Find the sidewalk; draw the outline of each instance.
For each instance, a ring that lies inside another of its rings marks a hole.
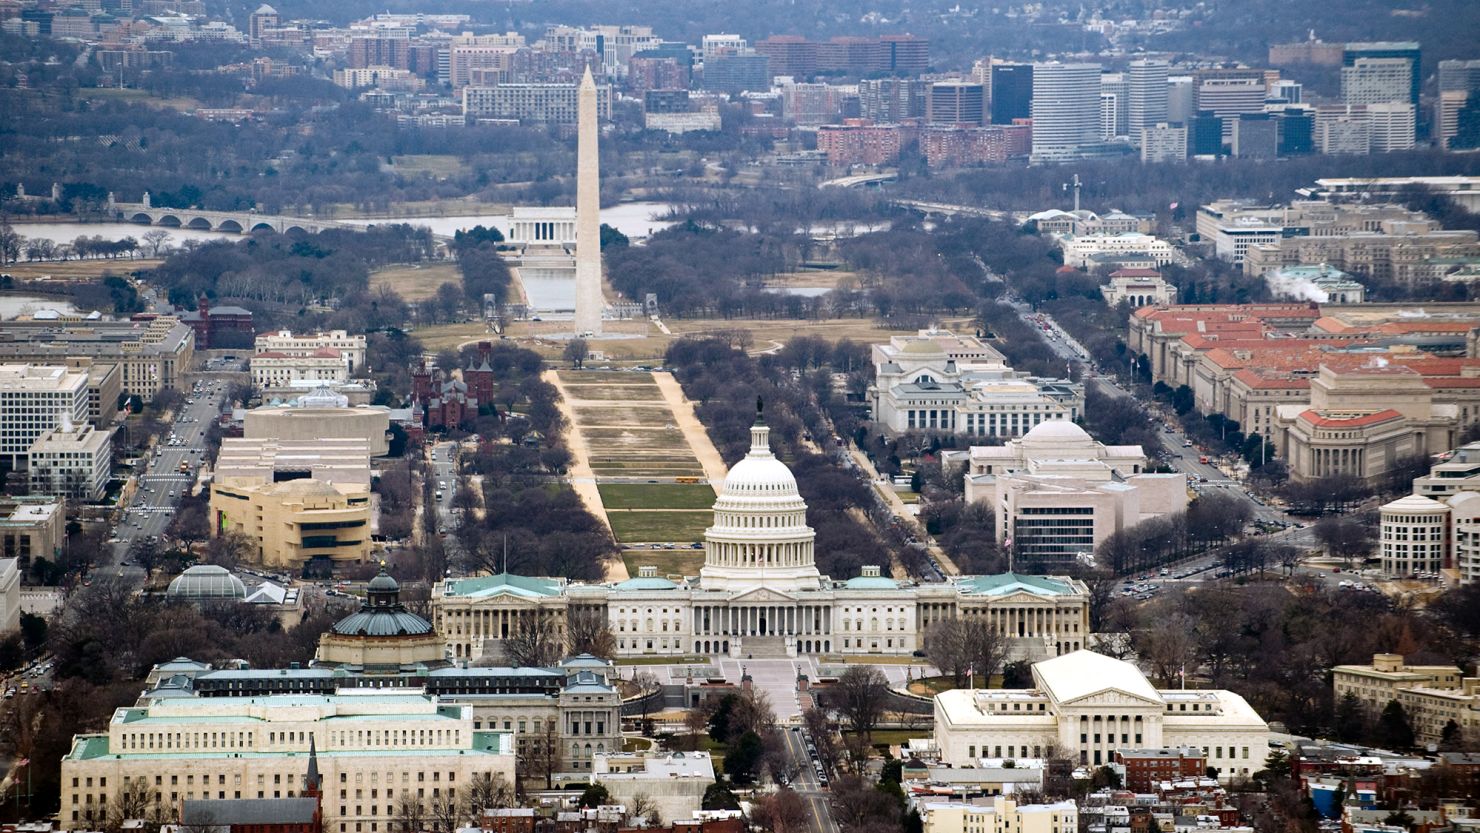
[[[686,399],[679,384],[669,372],[652,372],[652,376],[690,448],[699,462],[711,487],[718,493],[728,472],[727,467],[696,415],[692,402]]]
[[[918,522],[901,498],[883,481],[873,464],[854,443],[848,442],[848,449],[851,456],[869,479],[870,484],[876,492],[883,496],[896,516],[900,518],[912,529],[916,532],[917,538],[925,543],[927,552],[934,557],[942,570],[949,575],[960,575],[960,570]]]
[[[556,405],[566,422],[565,437],[572,459],[567,478],[574,491],[588,510],[610,529],[610,525],[597,484],[595,475],[589,464],[590,449],[576,422],[574,413],[568,401],[569,395],[562,383],[557,370],[547,369],[541,374],[541,378],[555,387],[561,393]],[[604,581],[624,581],[631,577],[623,560],[618,557],[608,559],[604,566],[605,572]]]

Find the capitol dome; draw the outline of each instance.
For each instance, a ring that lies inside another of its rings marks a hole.
[[[773,455],[769,443],[769,428],[760,417],[758,402],[758,417],[751,431],[752,444],[747,456],[733,466],[715,503],[713,523],[705,532],[706,559],[700,582],[705,589],[732,590],[763,585],[796,589],[815,589],[821,583],[814,556],[815,532],[806,523],[806,504],[799,492],[796,480],[790,469]]]

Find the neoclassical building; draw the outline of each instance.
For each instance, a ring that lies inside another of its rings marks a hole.
[[[578,616],[596,617],[610,627],[619,657],[668,656],[794,657],[802,654],[909,655],[923,647],[923,633],[938,620],[962,617],[990,617],[1013,641],[1016,654],[1030,659],[1057,656],[1083,647],[1088,633],[1087,591],[1082,582],[1066,577],[1003,575],[954,577],[943,583],[917,583],[887,578],[878,567],[865,567],[859,577],[838,581],[819,573],[814,556],[814,531],[806,524],[806,508],[791,470],[771,453],[767,426],[759,420],[752,429],[752,449],[731,469],[714,506],[714,521],[705,534],[705,563],[698,576],[659,576],[654,568],[642,568],[637,577],[614,583],[584,584],[503,574],[447,580],[436,585],[431,602],[432,617],[453,658],[474,658],[496,653],[499,643],[538,617],[550,618],[560,630]]]
[[[981,758],[1042,758],[1052,750],[1083,765],[1098,766],[1113,762],[1116,750],[1151,749],[1185,746],[1199,748],[1224,780],[1261,770],[1268,752],[1269,726],[1239,694],[1225,690],[1157,690],[1135,665],[1083,649],[1032,665],[1033,689],[958,689],[935,695],[935,740],[942,762],[959,767],[977,765]]]

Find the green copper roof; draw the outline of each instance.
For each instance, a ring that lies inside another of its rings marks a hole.
[[[554,580],[513,575],[506,573],[451,580],[446,582],[445,595],[449,597],[486,597],[506,593],[527,598],[560,596],[560,583]]]
[[[869,590],[894,590],[899,588],[896,581],[890,578],[879,576],[869,577],[859,576],[847,580],[844,585],[846,589]]]
[[[665,578],[657,577],[636,577],[625,580],[614,585],[614,589],[631,591],[642,590],[669,590],[677,588],[677,584]]]
[[[964,577],[959,580],[958,585],[964,594],[1000,596],[1022,591],[1037,595],[1072,595],[1075,590],[1067,583],[1042,576],[1022,575],[1009,572],[1003,574]]]

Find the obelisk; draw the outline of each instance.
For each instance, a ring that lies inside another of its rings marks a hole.
[[[578,90],[578,159],[576,213],[576,258],[574,327],[576,336],[601,333],[604,302],[601,287],[602,271],[600,246],[599,137],[597,89],[588,66]]]

